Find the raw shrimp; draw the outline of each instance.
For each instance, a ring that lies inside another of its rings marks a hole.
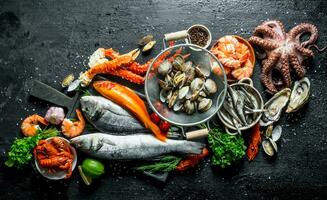
[[[254,67],[252,63],[251,64],[250,60],[247,60],[243,67],[236,69],[232,72],[232,76],[238,80],[248,77],[250,77],[252,75],[253,71],[253,67]]]
[[[220,38],[216,44],[212,47],[211,52],[216,55],[218,59],[222,64],[224,68],[226,74],[229,78],[233,78],[239,80],[246,77],[251,77],[253,70],[253,64],[250,59],[250,50],[248,46],[244,43],[240,41],[234,36],[225,36]],[[212,70],[218,74],[222,74],[221,70],[218,68]]]
[[[72,122],[72,121],[66,118],[64,120],[61,127],[62,132],[66,137],[71,138],[75,137],[81,134],[83,131],[85,127],[85,121],[80,110],[78,109],[76,109],[77,116],[79,121]]]
[[[40,123],[44,125],[48,125],[48,122],[42,117],[36,114],[29,116],[22,122],[21,129],[22,133],[26,136],[32,136],[36,135],[37,131],[40,130],[39,122]]]

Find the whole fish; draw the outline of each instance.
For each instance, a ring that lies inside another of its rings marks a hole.
[[[189,154],[200,154],[205,145],[205,144],[199,142],[195,142],[184,140],[175,140],[167,139],[165,143],[157,139],[151,134],[142,134],[123,136],[112,135],[100,133],[94,133],[79,136],[71,139],[70,142],[78,149],[92,156],[103,159],[121,160],[140,159],[145,159],[154,158],[160,156],[164,154],[174,153]]]
[[[108,81],[96,81],[92,84],[96,91],[106,98],[111,100],[129,111],[138,119],[143,123],[145,127],[149,129],[159,140],[164,141],[166,140],[166,134],[161,132],[161,131],[157,125],[151,121],[150,116],[144,103],[136,93],[129,88],[114,82]]]
[[[143,125],[128,112],[120,106],[110,100],[100,96],[83,96],[80,100],[82,110],[87,120],[97,129],[102,132],[107,133],[112,133],[110,134],[116,133],[120,135],[123,134],[139,133],[143,133],[150,132]]]

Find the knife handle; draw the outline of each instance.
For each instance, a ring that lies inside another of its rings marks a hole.
[[[55,89],[39,81],[35,80],[34,79],[32,88],[30,92],[30,95],[36,97],[40,99],[54,104],[60,106],[68,107],[73,106],[73,99],[69,97]]]

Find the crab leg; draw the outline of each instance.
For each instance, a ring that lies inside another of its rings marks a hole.
[[[133,62],[129,64],[125,65],[126,69],[127,69],[139,75],[143,74],[147,71],[149,66],[153,59],[150,59],[149,61],[142,65],[137,62]],[[104,55],[111,58],[112,59],[114,59],[120,56],[120,54],[112,49],[112,48],[108,49],[104,49]]]
[[[83,87],[88,86],[91,81],[94,77],[95,75],[100,74],[104,74],[117,69],[122,65],[127,64],[133,62],[135,58],[135,54],[136,54],[138,50],[134,50],[126,54],[120,56],[114,59],[109,61],[110,60],[103,59],[103,62],[98,64],[91,68],[87,71],[81,74],[79,78],[81,81]]]
[[[128,70],[124,69],[117,69],[119,70],[115,70],[108,72],[109,74],[120,77],[134,83],[139,84],[143,84],[144,82],[144,77],[143,77]]]

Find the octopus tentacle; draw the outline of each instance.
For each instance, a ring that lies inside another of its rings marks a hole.
[[[296,50],[305,56],[309,57],[313,57],[314,55],[313,51],[309,49],[303,47],[297,44],[297,45],[294,46]]]
[[[286,35],[285,29],[283,25],[280,21],[274,20],[270,21],[267,21],[262,24],[263,25],[268,27],[274,32],[277,34],[279,39],[285,39]]]
[[[318,31],[317,27],[312,24],[306,23],[302,23],[292,28],[289,32],[289,37],[292,39],[296,39],[297,42],[300,43],[300,38],[302,34],[306,33],[310,33],[310,38],[306,41],[301,43],[302,48],[303,47],[306,47],[311,44],[315,43],[318,38]]]
[[[283,78],[284,86],[288,88],[290,87],[292,83],[291,79],[290,70],[288,55],[286,54],[284,54],[281,58],[281,65],[280,70],[282,78]]]
[[[263,39],[259,37],[255,36],[251,36],[249,39],[249,42],[262,48],[266,50],[271,50],[275,49],[279,47],[278,43],[275,42],[275,41],[267,39]]]
[[[297,75],[301,78],[304,77],[306,71],[304,67],[302,66],[301,65],[295,52],[291,52],[289,55],[289,60],[291,65],[295,71]]]
[[[276,63],[279,59],[281,55],[279,52],[275,52],[275,51],[271,53],[271,54],[265,62],[262,68],[261,78],[261,82],[265,85],[267,89],[273,93],[275,93],[278,91],[273,83],[271,76],[271,72]]]
[[[253,35],[256,36],[260,36],[261,34],[265,36],[263,37],[265,37],[269,36],[270,38],[275,39],[279,38],[278,34],[271,29],[268,28],[264,26],[261,25],[256,28],[255,29]]]

